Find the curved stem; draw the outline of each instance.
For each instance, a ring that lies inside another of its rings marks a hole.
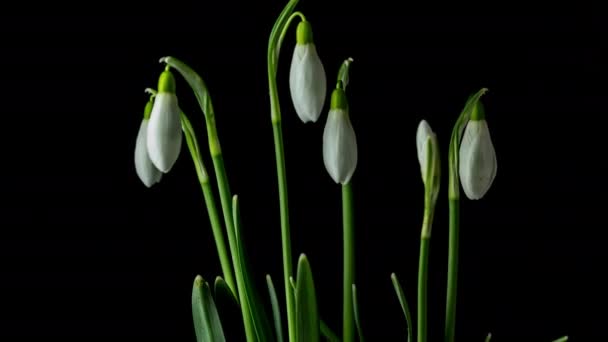
[[[459,239],[459,199],[460,195],[459,170],[459,149],[461,137],[470,117],[472,110],[480,99],[488,90],[487,88],[482,88],[467,99],[466,103],[453,128],[449,147],[448,158],[449,175],[448,184],[449,212],[449,233],[448,266],[446,303],[445,338],[445,342],[453,342],[455,337],[455,326],[457,291],[458,255]]]
[[[279,33],[285,32],[285,25],[299,0],[290,0],[279,16],[272,30],[269,40],[267,55],[267,65],[270,100],[270,110],[274,142],[280,209],[281,235],[284,281],[289,341],[296,342],[295,319],[295,303],[293,291],[290,282],[293,267],[292,260],[288,205],[287,182],[286,175],[280,107],[276,78],[278,55],[278,51],[280,51],[280,37]]]
[[[352,286],[354,282],[355,265],[354,261],[355,257],[354,252],[354,221],[353,198],[351,183],[350,182],[342,186],[343,223],[343,342],[353,342],[355,337],[353,310]]]
[[[293,20],[294,19],[299,16],[302,21],[306,21],[305,17],[301,12],[297,11],[290,15],[290,16],[287,20],[281,31],[277,44],[275,47],[275,50],[273,54],[274,58],[273,64],[275,65],[275,72],[276,70],[276,66],[278,62],[278,58],[279,56],[282,43],[290,25]]]

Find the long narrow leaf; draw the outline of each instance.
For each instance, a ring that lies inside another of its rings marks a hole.
[[[221,276],[217,276],[214,285],[214,289],[216,300],[220,297],[225,300],[229,302],[233,305],[238,306],[238,300],[226,282]]]
[[[281,319],[280,308],[275,288],[272,280],[270,275],[267,275],[266,278],[273,314],[275,329],[276,337],[278,342],[283,342],[283,332]]]
[[[218,276],[215,280],[214,287],[214,298],[216,306],[222,322],[241,322],[243,318],[240,305],[235,295],[226,282],[222,277]],[[243,324],[230,324],[230,329],[227,329],[224,333],[227,341],[246,341],[246,336]]]
[[[296,328],[297,342],[320,342],[320,323],[318,313],[318,309],[314,281],[310,265],[305,255],[303,253],[299,259],[297,272],[296,287]]]
[[[352,283],[352,290],[353,306],[353,310],[354,318],[358,333],[360,342],[364,342],[365,341],[360,322],[359,313],[359,308],[358,304],[357,295],[356,285]]]
[[[211,291],[207,282],[199,275],[194,280],[192,295],[192,312],[196,336],[198,342],[225,342],[223,331],[217,310],[213,299],[211,295]]]
[[[554,342],[567,342],[569,338],[567,337],[569,336],[565,336],[561,337],[553,341]]]
[[[407,327],[408,342],[411,342],[413,333],[412,328],[412,322],[410,310],[404,293],[396,276],[394,272],[391,275],[392,282],[397,296],[405,316]]]
[[[332,342],[340,342],[340,339],[322,319],[320,322],[320,332],[322,336],[326,338],[327,341]]]
[[[258,341],[265,342],[269,342],[274,341],[273,335],[270,328],[270,324],[260,300],[254,284],[252,280],[250,268],[247,262],[245,246],[243,241],[241,232],[242,226],[240,215],[240,207],[237,195],[233,195],[233,200],[232,207],[238,258],[243,275],[245,288],[245,297],[240,300],[246,300],[249,308],[250,314]]]

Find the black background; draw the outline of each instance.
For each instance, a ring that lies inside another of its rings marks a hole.
[[[260,287],[267,272],[272,275],[283,299],[278,202],[266,70],[267,37],[284,2],[199,2],[180,4],[113,4],[55,7],[56,13],[2,13],[1,131],[0,330],[3,342],[55,336],[67,340],[194,341],[190,302],[192,280],[197,273],[210,280],[221,272],[200,190],[185,144],[176,166],[154,188],[146,189],[136,176],[133,162],[134,142],[147,98],[143,88],[156,86],[162,56],[172,55],[186,62],[201,74],[211,91],[230,184],[241,200],[247,244]],[[353,180],[356,206],[357,271],[363,326],[369,340],[404,340],[405,324],[388,275],[397,272],[414,312],[423,190],[415,148],[415,130],[421,118],[429,121],[441,142],[444,165],[450,132],[467,96],[484,86],[490,89],[483,99],[498,160],[497,178],[484,200],[462,202],[461,257],[457,334],[460,341],[480,341],[491,331],[495,341],[547,341],[568,334],[572,341],[606,340],[606,243],[605,198],[606,59],[599,52],[606,47],[605,19],[598,10],[549,16],[520,10],[517,15],[481,8],[465,15],[438,8],[426,12],[386,1],[367,3],[304,1],[299,6],[311,23],[331,88],[341,61],[354,57],[348,94],[359,147],[359,164]],[[316,279],[322,316],[337,332],[340,326],[341,242],[340,188],[332,182],[322,165],[321,140],[326,110],[318,123],[302,125],[291,106],[287,79],[295,35],[292,28],[283,44],[279,76],[289,187],[294,260],[303,251],[309,256]],[[430,339],[438,342],[442,337],[447,255],[447,180],[444,176],[431,247],[429,287]],[[187,84],[178,76],[178,94],[181,106],[189,115],[205,147],[203,117]],[[126,5],[141,6],[136,16],[121,11]]]

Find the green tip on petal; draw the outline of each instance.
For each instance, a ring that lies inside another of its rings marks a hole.
[[[470,120],[473,121],[478,121],[485,120],[485,110],[483,105],[481,101],[477,101],[475,106],[472,108]]]
[[[153,102],[152,97],[146,104],[144,111],[144,119],[149,120],[152,110],[153,106]]]
[[[345,110],[348,109],[348,103],[345,92],[342,88],[338,87],[339,88],[334,89],[332,93],[331,100],[331,104],[330,109],[341,109]]]
[[[312,30],[311,26],[309,22],[305,20],[303,20],[297,25],[296,40],[297,44],[305,44],[312,43],[313,41],[313,37]]]
[[[166,69],[166,70],[162,72],[159,78],[158,85],[158,92],[161,93],[165,92],[166,93],[175,93],[176,91],[176,84],[175,79],[173,75],[170,70]]]

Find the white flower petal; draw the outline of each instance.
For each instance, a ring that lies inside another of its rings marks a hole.
[[[341,109],[333,109],[329,112],[323,136],[323,157],[325,168],[336,183],[345,184],[349,182],[356,168],[358,156],[357,148],[356,135],[347,112]]]
[[[428,160],[427,162],[428,146],[427,142],[429,137],[434,137],[435,135],[431,128],[426,120],[421,120],[418,127],[416,137],[417,154],[423,181],[426,185],[426,175]]]
[[[146,142],[148,123],[148,119],[143,119],[140,126],[137,136],[134,157],[135,167],[137,175],[146,187],[150,187],[161,180],[162,174],[154,165],[149,158],[147,150]]]
[[[317,121],[322,111],[326,96],[326,76],[324,68],[316,50],[314,43],[296,44],[293,55],[290,71],[290,89],[292,101],[297,114],[304,123]]]
[[[484,196],[491,186],[496,175],[497,167],[497,163],[496,156],[489,130],[486,120],[475,121],[469,121],[465,129],[460,147],[460,152],[459,171],[462,187],[467,197],[472,200],[480,199]]]
[[[147,138],[147,147],[149,156],[154,165],[161,171],[165,173],[169,172],[178,158],[181,149],[182,139],[182,134],[180,116],[180,111],[176,95],[172,93],[160,93],[156,95],[154,105],[149,120]]]

